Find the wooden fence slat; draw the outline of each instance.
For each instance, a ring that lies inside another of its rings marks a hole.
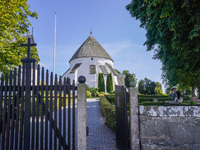
[[[20,118],[21,116],[20,121],[20,135],[19,140],[20,138],[19,145],[19,149],[22,149],[23,133],[24,133],[24,119],[23,121],[24,117],[24,92],[25,88],[24,90],[25,75],[25,66],[23,66],[22,78],[22,82],[21,95],[21,114]]]
[[[31,143],[31,149],[34,150],[35,144],[35,71],[36,71],[35,67],[35,63],[33,63],[33,67],[32,71],[33,77],[32,88],[33,86],[32,95],[32,133],[31,136],[32,134]]]
[[[15,92],[16,88],[15,90],[16,82],[16,72],[17,72],[15,67],[14,72],[14,83],[13,94],[13,98],[12,103],[13,101],[12,106],[12,114],[11,129],[11,136],[10,145],[10,149],[13,149],[13,145],[14,135],[14,122],[16,118],[16,113],[15,115],[16,111],[16,90]]]
[[[8,74],[6,74],[5,79],[5,88],[6,86],[4,97],[4,105],[3,116],[3,120],[2,135],[2,144],[1,149],[4,150],[5,142],[5,135],[6,121],[7,106],[7,93],[8,79]]]
[[[45,149],[48,149],[48,118],[47,120],[48,112],[47,114],[48,110],[48,88],[49,74],[47,69],[46,72],[46,93],[45,108]]]
[[[7,108],[8,106],[7,117],[7,122],[6,137],[6,149],[9,149],[9,144],[10,130],[10,122],[11,116],[10,118],[11,111],[11,107],[10,109],[11,105],[11,96],[12,92],[11,94],[12,79],[12,69],[10,72],[10,76],[9,79],[10,77],[9,88],[9,95],[8,104]]]
[[[36,93],[37,97],[36,95],[37,99],[36,106],[36,150],[39,149],[39,110],[40,104],[39,106],[40,99],[39,92],[40,78],[40,65],[38,65],[37,68],[37,82]]]
[[[43,149],[43,113],[44,115],[43,109],[44,95],[44,67],[42,67],[42,76],[41,91],[41,97],[40,101],[41,107],[41,120],[40,125],[41,123],[40,136],[40,149]]]
[[[19,123],[19,110],[20,112],[19,106],[21,91],[20,87],[21,81],[21,66],[19,66],[18,71],[18,78],[17,93],[17,98],[16,103],[17,101],[17,105],[16,108],[17,106],[16,115],[16,123],[15,138],[15,148],[13,149],[18,149],[18,145],[19,147],[18,142],[18,137]]]
[[[0,133],[2,136],[1,132],[2,134],[2,121],[3,123],[2,118],[2,112],[3,108],[2,110],[3,98],[3,89],[4,81],[4,77],[2,73],[1,80],[1,85],[0,89],[1,87],[0,100]],[[0,136],[0,138],[1,138],[1,137]]]
[[[61,89],[59,86],[59,130],[60,128],[59,133],[60,131],[59,136],[59,149],[61,149],[61,143],[62,145],[61,140],[61,129],[62,131],[61,127],[62,129],[61,122],[62,124],[62,120],[61,116],[62,118],[61,113],[61,108],[62,100],[61,96],[62,92],[61,94]],[[61,85],[62,84],[61,75],[59,78],[59,85]]]
[[[73,116],[72,121],[73,119],[72,123],[73,125],[72,124],[73,130],[72,128],[73,133],[72,138],[73,142],[72,143],[72,149],[75,150],[75,82],[73,79],[73,90],[72,88],[73,94]]]
[[[64,91],[63,104],[63,136],[65,143],[66,141],[66,78],[64,78],[64,84],[63,82],[64,87]]]
[[[55,74],[55,93],[54,108],[54,117],[55,123],[54,128],[58,127],[57,126],[57,74]],[[57,133],[54,129],[54,150],[58,149],[57,148],[57,135],[56,137]]]
[[[71,95],[70,86],[71,82],[69,79],[68,88],[68,144],[70,150],[71,144]]]
[[[50,145],[49,143],[49,149],[52,150],[52,143],[51,145],[52,141],[52,131],[53,129],[52,122],[53,116],[52,118],[53,114],[53,95],[52,97],[53,92],[52,88],[53,84],[53,74],[51,71],[50,80],[50,128],[49,141]]]

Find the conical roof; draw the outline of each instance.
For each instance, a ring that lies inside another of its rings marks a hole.
[[[70,62],[75,59],[80,58],[86,58],[90,57],[91,59],[91,57],[102,58],[111,59],[109,60],[113,61],[112,59],[102,46],[100,45],[92,35],[92,33],[86,40],[78,49],[72,57],[69,62]]]

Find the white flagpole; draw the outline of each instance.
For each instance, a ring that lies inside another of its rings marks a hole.
[[[54,82],[55,78],[54,80],[55,76],[55,56],[56,42],[56,11],[55,13],[55,24],[54,37],[54,46],[53,59],[53,84]]]

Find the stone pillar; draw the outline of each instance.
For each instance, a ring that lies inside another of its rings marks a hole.
[[[138,113],[138,92],[136,86],[135,88],[136,84],[135,82],[131,82],[130,85],[129,91],[130,97],[129,101],[130,103],[129,110],[130,108],[130,146],[131,150],[140,150],[140,145],[139,140],[140,142],[139,131],[139,121],[138,116],[139,118]]]
[[[86,120],[87,122],[86,113],[86,86],[85,81],[86,81],[85,77],[81,76],[78,78],[79,84],[77,86],[77,144],[78,150],[85,150],[87,149],[87,145],[86,130]]]

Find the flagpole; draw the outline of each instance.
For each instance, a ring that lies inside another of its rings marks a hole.
[[[54,45],[53,58],[53,82],[54,84],[55,76],[55,56],[56,42],[56,11],[55,14],[55,24],[54,37]]]

